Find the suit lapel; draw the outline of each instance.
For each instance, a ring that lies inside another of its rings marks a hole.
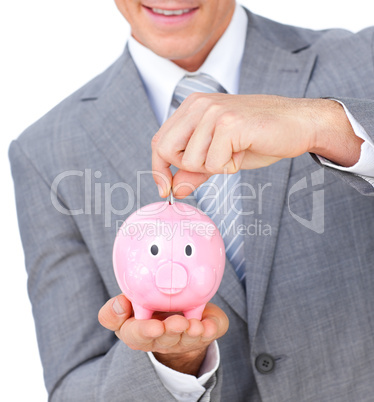
[[[151,165],[151,139],[158,130],[159,126],[150,106],[149,101],[140,77],[127,48],[124,53],[112,67],[110,72],[105,75],[109,77],[97,87],[91,86],[90,92],[84,92],[81,104],[83,117],[82,122],[83,127],[90,136],[94,143],[106,158],[124,182],[128,182],[130,175],[140,171],[149,172],[144,180],[146,184],[141,187],[141,205],[150,200],[158,201],[158,191],[150,175]],[[128,160],[130,156],[135,161],[130,168]]]
[[[243,200],[243,210],[249,214],[243,217],[248,233],[245,238],[245,243],[247,259],[246,264],[247,275],[246,282],[248,326],[251,342],[255,338],[261,315],[273,262],[281,215],[283,211],[291,164],[291,159],[286,159],[266,168],[242,171],[242,180],[249,185],[250,192],[247,198]],[[306,47],[304,43],[296,41],[294,48],[285,50],[270,43],[261,33],[261,24],[266,25],[261,18],[252,16],[249,12],[249,25],[246,48],[242,63],[240,93],[245,94],[273,94],[290,97],[303,97],[314,65],[316,56],[312,51],[297,52],[298,48]]]

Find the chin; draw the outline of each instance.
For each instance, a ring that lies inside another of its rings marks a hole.
[[[196,53],[195,46],[191,46],[191,42],[175,41],[171,43],[168,41],[164,41],[160,40],[159,42],[153,43],[149,47],[153,52],[165,58],[172,59],[188,58],[193,57]]]
[[[195,45],[197,46],[192,46],[190,41],[185,43],[181,41],[174,45],[169,42],[163,43],[160,41],[153,46],[148,46],[148,48],[161,57],[168,59],[174,62],[184,68],[183,64],[189,65],[190,63],[195,64],[200,64],[205,58],[202,50],[203,46]]]

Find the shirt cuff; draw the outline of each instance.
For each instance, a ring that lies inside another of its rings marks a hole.
[[[374,145],[373,141],[369,135],[367,134],[365,130],[349,111],[342,102],[332,99],[340,103],[343,107],[353,129],[356,135],[364,140],[361,146],[361,150],[360,157],[357,163],[350,167],[343,167],[332,162],[322,156],[316,155],[321,163],[326,166],[327,166],[346,172],[357,174],[361,176],[374,177]]]
[[[179,372],[172,369],[160,363],[151,352],[147,352],[148,355],[161,381],[165,387],[174,397],[178,402],[197,401],[203,394],[206,390],[204,386],[211,377],[217,370],[220,362],[220,358],[218,345],[215,340],[207,349],[207,352],[199,373],[199,377]]]

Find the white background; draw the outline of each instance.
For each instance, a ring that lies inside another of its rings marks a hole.
[[[1,399],[7,401],[47,401],[47,396],[44,387],[34,331],[34,326],[26,288],[26,278],[14,204],[13,189],[7,155],[7,150],[11,140],[65,97],[102,71],[120,55],[129,32],[127,24],[116,8],[113,0],[67,0],[63,1],[43,0],[19,0],[15,1],[3,1],[0,6],[0,56],[0,130],[1,228],[0,306],[1,310],[1,370],[2,374]],[[315,0],[311,2],[296,0],[242,0],[254,12],[284,23],[318,29],[333,27],[342,27],[355,31],[373,25],[371,1],[357,0],[352,3],[339,0]]]

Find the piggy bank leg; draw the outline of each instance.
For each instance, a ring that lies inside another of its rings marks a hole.
[[[141,305],[132,303],[132,307],[133,305],[135,319],[143,320],[147,319],[151,319],[153,313],[154,312],[150,310],[145,308],[142,306]]]
[[[201,320],[203,311],[204,311],[206,304],[204,304],[202,305],[197,307],[193,309],[186,311],[183,312],[184,316],[188,319],[195,318],[199,320]]]

